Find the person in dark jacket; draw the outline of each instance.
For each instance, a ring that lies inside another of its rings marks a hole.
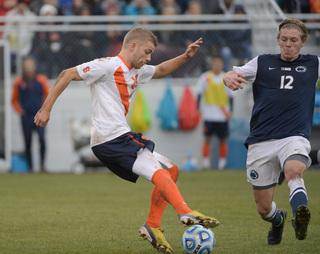
[[[23,75],[15,79],[13,84],[12,103],[14,108],[19,115],[20,113],[23,132],[25,148],[25,155],[29,165],[30,171],[33,171],[33,166],[31,152],[31,146],[32,134],[33,130],[36,130],[39,136],[40,148],[40,170],[44,172],[44,163],[46,146],[45,141],[45,128],[37,127],[34,123],[34,116],[41,107],[50,90],[50,85],[47,77],[41,74],[37,73],[37,68],[35,59],[31,56],[27,56],[23,61],[22,65],[23,71]]]

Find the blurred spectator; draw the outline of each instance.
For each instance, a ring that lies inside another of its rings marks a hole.
[[[224,61],[225,65],[224,72],[230,70],[232,64],[231,61],[234,57],[239,61],[238,66],[246,59],[252,59],[251,32],[250,30],[244,30],[236,29],[238,30],[225,30],[219,31],[218,36],[216,39],[216,43],[219,49],[218,50]],[[234,14],[246,14],[243,6],[238,4],[234,4],[234,0],[223,0],[223,2],[220,2],[220,8],[217,14],[223,14],[227,17],[230,17]],[[228,23],[232,22],[235,23],[247,22],[245,21],[235,21],[227,20],[221,22]]]
[[[44,5],[44,1],[42,0],[33,0],[31,1],[30,2],[29,7],[31,11],[37,15],[39,15],[39,11],[42,5]]]
[[[85,4],[85,1],[83,0],[73,0],[71,6],[68,8],[64,8],[64,11],[65,15],[76,15],[80,12],[80,8]]]
[[[184,52],[184,48],[194,41],[202,37],[204,42],[198,50],[197,54],[194,56],[193,61],[189,61],[179,68],[172,73],[172,77],[179,77],[192,76],[197,75],[205,69],[206,65],[206,60],[208,53],[207,46],[210,46],[210,36],[208,31],[196,29],[188,29],[190,30],[178,31],[169,31],[171,30],[160,31],[155,34],[159,37],[159,44],[153,55],[150,63],[154,65],[158,64],[166,60],[171,58],[171,56],[175,54],[179,54]],[[189,7],[185,15],[201,15],[202,11],[200,3],[196,1],[192,1],[189,3]],[[163,9],[161,15],[176,15],[174,7],[169,7]],[[189,23],[198,25],[199,21],[194,21]],[[167,24],[171,22],[163,22],[163,24]]]
[[[320,0],[310,0],[310,12],[312,13],[316,13],[320,14]],[[319,45],[320,43],[320,30],[318,29],[314,29],[314,34],[316,42],[316,45]],[[318,22],[320,21],[315,21]]]
[[[217,11],[219,8],[219,1],[217,0],[199,0],[200,3],[202,7],[202,10],[203,14],[208,14],[217,13]]]
[[[320,15],[320,0],[309,0],[310,6],[310,12],[313,13],[319,13]]]
[[[158,46],[153,54],[150,62],[152,65],[156,65],[171,58],[172,56],[179,52],[183,52],[185,49],[185,43],[183,39],[183,32],[174,30],[161,30],[154,33],[158,38]],[[161,15],[176,15],[175,8],[167,6],[162,9]],[[175,71],[172,75],[173,77],[180,76],[184,76],[180,69]],[[160,24],[174,24],[174,21],[165,21]]]
[[[211,45],[210,36],[210,32],[209,32],[206,30],[200,30],[196,29],[198,30],[186,30],[185,34],[184,32],[185,45],[188,45],[197,39],[201,37],[203,38],[203,46],[206,47],[207,47]],[[187,12],[186,10],[185,15],[197,15],[201,16],[203,14],[202,9],[201,3],[195,0],[194,1],[190,1],[188,7]],[[200,23],[204,23],[200,21],[193,21],[189,23],[195,24]]]
[[[156,11],[153,6],[151,6],[148,0],[132,0],[129,4],[124,7],[123,14],[126,15],[155,15],[156,13]]]
[[[199,72],[203,72],[206,67],[206,58],[208,55],[208,50],[211,46],[212,42],[212,31],[195,29],[189,29],[184,31],[182,37],[184,41],[184,47],[190,44],[194,41],[200,38],[203,38],[203,43],[194,57],[193,61],[187,62],[183,67],[188,71],[185,73]],[[200,2],[194,0],[189,2],[188,8],[184,15],[195,15],[202,16],[202,7]],[[190,24],[195,25],[205,22],[195,20],[190,22]]]
[[[0,16],[5,16],[8,11],[9,11],[16,6],[17,0],[1,0],[0,3]],[[1,37],[3,32],[1,30],[0,33],[0,37]],[[1,21],[0,26],[4,25],[3,21],[2,23]]]
[[[159,14],[166,15],[164,12],[168,12],[169,8],[173,8],[174,10],[174,14],[181,14],[181,7],[177,4],[176,0],[161,0],[159,1],[158,10],[159,10],[158,12]],[[171,13],[168,14],[171,15]],[[166,9],[168,10],[163,10]]]
[[[309,0],[299,0],[300,8],[300,12],[303,13],[309,13],[310,11],[310,5]]]
[[[60,5],[64,10],[69,9],[70,9],[74,1],[75,0],[58,0],[59,7]]]
[[[185,43],[183,38],[183,34],[181,31],[171,30],[163,30],[156,32],[156,34],[158,38],[158,42],[157,51],[160,49],[161,50],[164,46],[165,48],[172,47],[180,47],[185,48]],[[165,6],[162,10],[161,15],[177,15],[176,10],[174,7],[170,6]],[[172,21],[163,21],[165,22],[161,22],[161,24],[173,24],[176,22]]]
[[[155,10],[159,10],[159,0],[148,0],[151,5]]]
[[[181,12],[184,13],[187,11],[188,7],[190,1],[188,0],[176,0],[179,5],[181,9]],[[212,0],[207,0],[210,1],[214,1]]]
[[[0,3],[0,16],[5,16],[5,14],[16,6],[17,0],[1,0]]]
[[[33,49],[32,53],[36,58],[39,62],[40,72],[45,73],[49,78],[53,78],[64,69],[66,68],[66,59],[64,49],[65,41],[63,33],[55,31],[40,31],[36,33],[33,42]],[[47,24],[56,24],[51,22],[50,17],[57,15],[58,11],[55,7],[49,4],[44,4],[41,8],[38,15],[47,17],[48,21],[40,24],[42,25]]]
[[[214,14],[222,14],[229,15],[234,13],[236,5],[233,0],[219,0],[219,8],[218,8],[216,13]]]
[[[104,15],[107,13],[108,9],[117,9],[117,13],[121,14],[126,3],[124,0],[103,0],[95,9],[93,14],[96,15]]]
[[[93,31],[90,31],[87,29],[83,31],[69,32],[67,37],[68,42],[66,44],[65,50],[67,54],[68,66],[74,66],[87,61],[98,56],[96,52],[95,41],[95,36],[98,34]],[[92,11],[91,6],[87,4],[83,4],[79,9],[78,16],[82,16],[83,18],[87,16],[92,16]],[[89,22],[84,21],[80,23],[84,25],[93,24]]]
[[[29,8],[27,4],[24,0],[18,0],[16,6],[11,10],[6,13],[6,17],[11,19],[5,24],[4,31],[2,38],[9,40],[10,44],[11,56],[11,68],[13,72],[15,72],[16,66],[16,57],[20,56],[21,57],[26,56],[30,51],[32,47],[32,39],[34,34],[29,28],[35,21],[35,15]]]
[[[309,0],[276,0],[276,1],[281,9],[286,13],[309,13],[310,9],[310,7]]]
[[[37,73],[37,68],[35,59],[29,56],[22,61],[23,75],[15,79],[13,84],[12,103],[15,110],[21,117],[25,149],[25,155],[31,172],[33,169],[33,164],[31,150],[32,133],[35,129],[39,135],[40,149],[40,170],[45,172],[45,154],[46,150],[45,137],[45,128],[37,127],[34,123],[34,117],[36,113],[41,107],[43,102],[49,93],[50,87],[47,77],[41,74]]]
[[[57,9],[57,15],[60,16],[65,15],[63,7],[61,6],[60,5],[58,1],[59,0],[44,0],[44,2],[43,0],[44,4],[49,4],[53,6]]]
[[[96,37],[97,46],[96,46],[99,51],[96,53],[99,55],[108,56],[110,57],[118,55],[121,49],[124,35],[123,31],[108,30],[104,32],[97,32]],[[117,5],[116,5],[109,3],[104,14],[108,16],[113,16],[120,15],[120,10]],[[117,24],[117,22],[108,22],[107,25]]]

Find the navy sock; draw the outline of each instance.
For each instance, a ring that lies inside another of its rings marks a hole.
[[[283,220],[282,216],[278,210],[275,216],[275,217],[270,221],[274,224],[272,225],[279,226],[282,224]]]
[[[295,177],[288,182],[288,186],[290,189],[290,199],[289,197],[290,204],[292,208],[293,216],[295,219],[297,208],[301,205],[306,205],[306,207],[308,203],[308,199],[306,190],[303,179],[299,177]]]
[[[283,219],[280,213],[277,209],[275,202],[272,202],[272,209],[268,215],[264,216],[262,216],[262,219],[272,223],[272,224],[276,226],[280,226],[282,223]]]
[[[300,205],[304,205],[307,206],[308,202],[307,197],[305,193],[306,192],[299,192],[295,194],[290,198],[290,204],[292,208],[293,216],[295,219],[297,209]]]

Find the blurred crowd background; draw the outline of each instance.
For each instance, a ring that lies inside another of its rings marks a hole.
[[[184,51],[186,46],[201,36],[204,41],[203,46],[193,61],[173,73],[173,77],[197,76],[208,68],[212,56],[221,55],[225,62],[225,71],[229,70],[233,64],[241,64],[257,54],[252,47],[251,25],[245,17],[246,13],[245,1],[225,0],[70,0],[1,0],[0,15],[3,16],[0,33],[2,38],[10,41],[11,51],[11,74],[21,74],[19,67],[23,57],[31,54],[37,59],[40,72],[51,78],[56,78],[61,70],[97,58],[107,56],[114,56],[118,54],[124,34],[135,25],[164,25],[153,29],[159,40],[159,45],[152,58],[151,64],[157,64]],[[286,13],[320,13],[320,0],[278,0],[276,4]],[[217,19],[198,18],[209,14],[223,16]],[[138,23],[133,21],[135,16],[139,17]],[[169,17],[176,17],[171,19],[166,18],[162,19],[158,16]],[[235,18],[234,14],[239,14],[239,19]],[[77,29],[69,28],[77,24]],[[110,27],[106,29],[102,25],[107,25]],[[108,16],[112,19],[104,19]],[[220,27],[211,29],[218,25]],[[118,25],[122,25],[121,30]],[[225,30],[223,26],[227,25]]]

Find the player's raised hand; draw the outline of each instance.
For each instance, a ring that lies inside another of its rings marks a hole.
[[[243,89],[243,86],[240,84],[242,83],[246,83],[248,82],[244,79],[245,77],[243,73],[237,73],[234,71],[228,71],[224,76],[223,80],[225,85],[229,88],[234,91],[239,89]]]
[[[202,38],[199,38],[199,39],[192,43],[187,47],[186,52],[185,51],[186,56],[190,58],[194,56],[200,46],[203,42]]]

